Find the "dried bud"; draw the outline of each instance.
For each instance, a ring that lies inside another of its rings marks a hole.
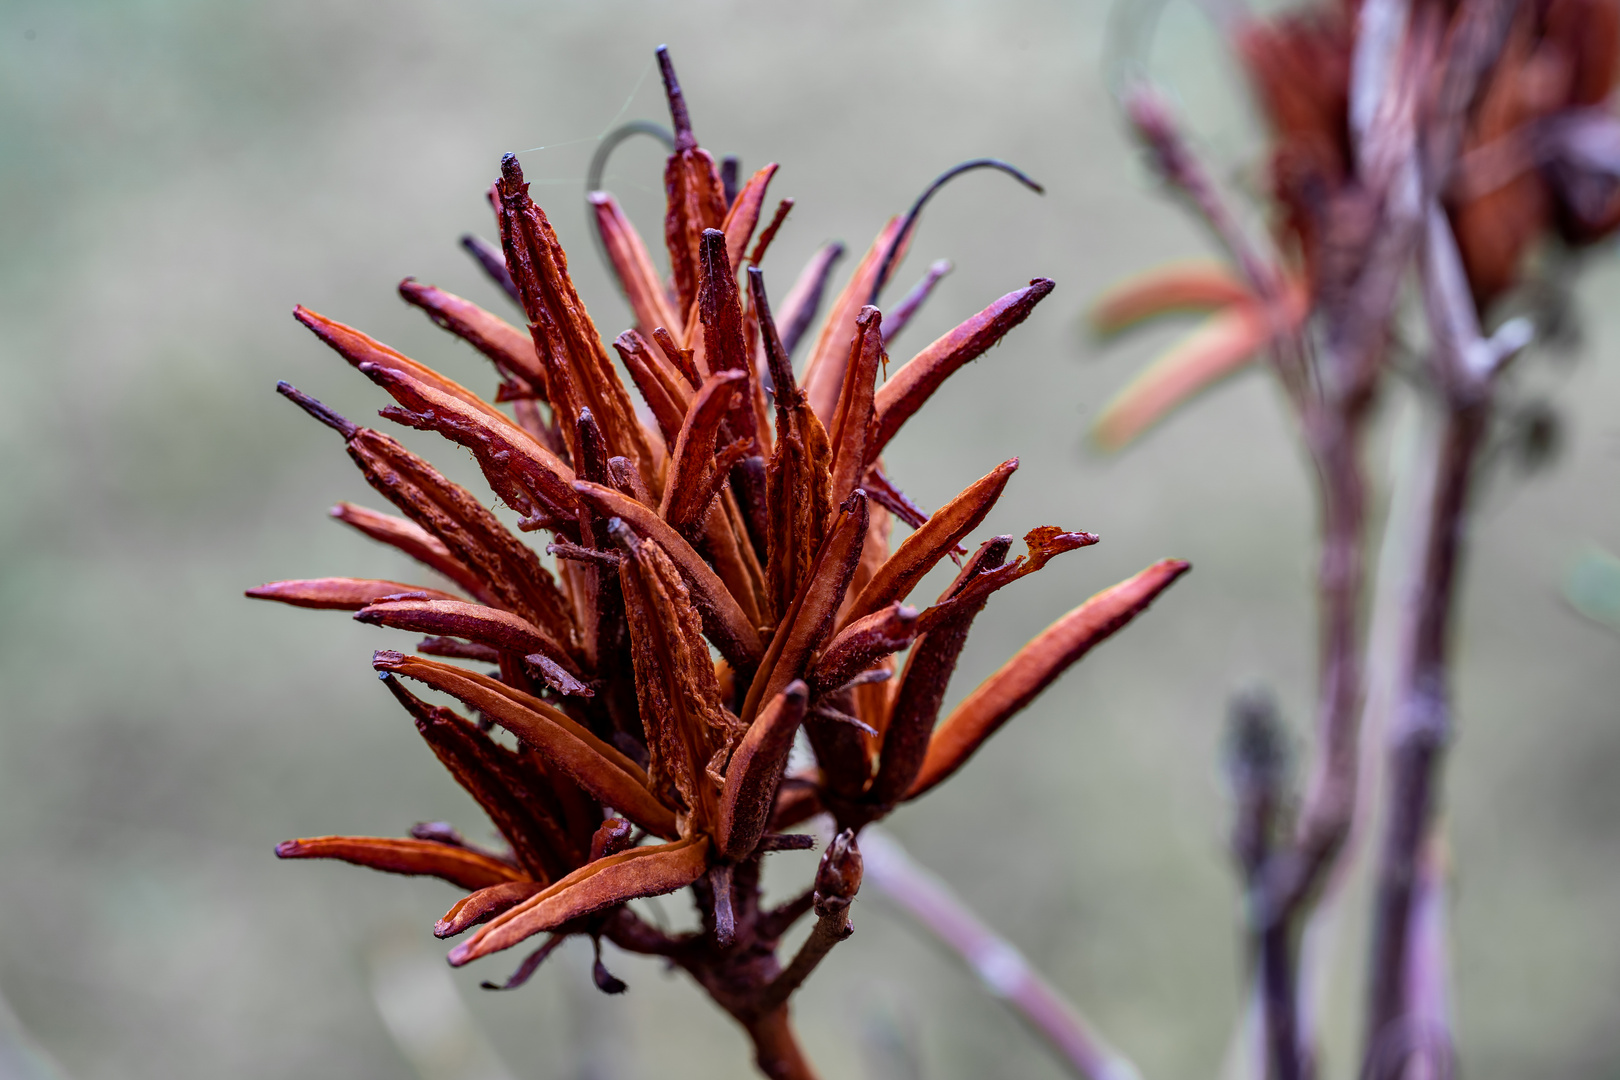
[[[863,872],[863,861],[852,829],[845,829],[830,842],[822,858],[816,877],[814,899],[814,908],[818,916],[825,918],[834,916],[846,910],[860,888]]]
[[[605,994],[612,995],[622,994],[628,989],[627,984],[610,973],[605,966],[601,958],[601,942],[600,937],[594,937],[593,942],[595,955],[592,974],[594,983],[599,990]]]
[[[591,841],[590,858],[592,862],[605,857],[615,855],[630,848],[632,844],[633,827],[629,821],[619,817],[608,817],[595,832]]]

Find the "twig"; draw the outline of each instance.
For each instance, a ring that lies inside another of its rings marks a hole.
[[[1251,291],[1260,299],[1272,326],[1273,356],[1280,379],[1298,404],[1303,391],[1305,356],[1303,343],[1287,318],[1282,278],[1274,259],[1257,250],[1220,193],[1206,169],[1190,149],[1164,100],[1146,84],[1138,84],[1124,94],[1122,104],[1127,117],[1146,144],[1155,166],[1168,183],[1181,190],[1219,242],[1232,257]]]
[[[854,932],[847,912],[864,878],[864,860],[852,829],[844,829],[829,842],[818,868],[812,899],[817,921],[810,934],[790,963],[758,996],[756,1007],[762,1012],[772,1012],[784,1006],[790,996],[834,947]]]
[[[1302,1044],[1314,1046],[1345,912],[1349,883],[1354,874],[1357,858],[1366,848],[1365,837],[1372,826],[1383,761],[1381,737],[1388,728],[1400,678],[1400,666],[1409,652],[1410,623],[1404,616],[1420,584],[1428,523],[1426,509],[1432,497],[1431,475],[1416,466],[1425,416],[1413,409],[1403,435],[1395,438],[1388,469],[1395,480],[1374,579],[1375,583],[1366,647],[1365,690],[1361,712],[1358,791],[1350,830],[1306,920],[1300,936],[1299,1012]]]
[[[1410,1031],[1414,1006],[1407,977],[1412,962],[1414,905],[1418,885],[1420,856],[1429,840],[1438,783],[1438,766],[1452,726],[1448,662],[1449,635],[1470,485],[1491,414],[1494,382],[1515,343],[1522,343],[1525,331],[1515,328],[1507,341],[1481,339],[1471,296],[1467,295],[1454,241],[1441,214],[1430,215],[1424,253],[1423,294],[1436,343],[1430,367],[1445,415],[1428,464],[1434,478],[1420,586],[1410,610],[1409,653],[1405,661],[1390,740],[1389,809],[1378,876],[1365,1054],[1368,1069],[1380,1064],[1391,1041]]]
[[[1443,832],[1437,827],[1431,829],[1418,868],[1412,923],[1412,943],[1406,977],[1413,1030],[1420,1033],[1419,1044],[1432,1052],[1425,1056],[1413,1063],[1426,1070],[1413,1080],[1448,1080],[1455,1070],[1452,1036],[1446,881],[1448,866]]]
[[[993,931],[949,890],[940,879],[916,863],[896,840],[879,828],[869,827],[861,834],[868,879],[885,897],[905,911],[972,970],[988,990],[1045,1040],[1056,1056],[1079,1076],[1093,1080],[1141,1080],[1137,1067],[1098,1037],[1076,1008],[1038,974],[1016,948]]]
[[[809,936],[786,968],[761,994],[761,1004],[769,1009],[785,1003],[835,945],[847,939],[853,932],[846,908],[830,915],[818,917]]]
[[[1266,879],[1275,865],[1273,843],[1278,814],[1289,800],[1287,746],[1274,703],[1264,690],[1239,695],[1230,708],[1227,758],[1237,806],[1234,819],[1232,848],[1244,882],[1254,976],[1259,992],[1269,1073],[1276,1080],[1300,1080],[1304,1072],[1299,1035],[1292,927],[1287,912],[1272,908]]]

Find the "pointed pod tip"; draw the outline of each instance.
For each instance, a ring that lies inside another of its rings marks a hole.
[[[297,857],[302,851],[302,846],[299,840],[290,840],[277,843],[274,850],[277,857],[282,858]]]
[[[340,414],[285,381],[277,381],[277,392],[296,404],[311,416],[332,429],[337,431],[347,439],[353,438],[359,428]]]
[[[655,50],[669,106],[675,137],[673,152],[678,153],[695,148],[697,144],[692,132],[688,112],[683,93],[676,75],[667,45],[661,45]]]
[[[609,995],[616,995],[623,994],[628,988],[626,983],[609,972],[601,960],[597,959],[593,966],[593,982],[602,993]]]
[[[447,961],[451,967],[459,967],[464,965],[474,958],[471,954],[471,942],[465,942],[453,948],[447,955]]]
[[[502,178],[509,183],[516,184],[521,184],[524,178],[521,166],[515,153],[504,153],[501,159],[501,168]]]

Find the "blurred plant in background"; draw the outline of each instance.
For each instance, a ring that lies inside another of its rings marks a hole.
[[[1620,223],[1620,120],[1607,109],[1620,61],[1620,6],[1609,0],[1364,0],[1354,4],[1320,4],[1263,19],[1222,9],[1222,32],[1244,67],[1269,128],[1270,245],[1253,237],[1190,148],[1164,100],[1147,84],[1127,88],[1123,105],[1156,170],[1210,228],[1228,259],[1222,266],[1172,266],[1121,286],[1096,307],[1097,325],[1108,333],[1173,310],[1213,311],[1205,325],[1140,375],[1096,420],[1095,438],[1109,450],[1124,445],[1210,384],[1264,357],[1281,385],[1314,468],[1320,510],[1319,691],[1311,767],[1303,793],[1293,790],[1280,717],[1264,695],[1234,704],[1230,769],[1237,805],[1232,849],[1245,887],[1256,1020],[1246,1074],[1290,1080],[1319,1074],[1323,971],[1331,956],[1331,920],[1373,815],[1380,817],[1360,1074],[1373,1080],[1455,1073],[1448,967],[1440,768],[1453,731],[1452,626],[1474,495],[1505,443],[1547,444],[1545,425],[1522,425],[1509,373],[1527,343],[1556,329],[1557,270],[1567,270],[1568,254],[1609,236]],[[1423,442],[1398,474],[1380,571],[1396,578],[1375,611],[1366,437],[1377,404],[1401,385],[1422,403]],[[1613,618],[1612,567],[1589,557],[1570,581],[1571,601],[1594,618]]]
[[[351,610],[359,621],[428,635],[413,655],[379,650],[372,663],[442,763],[488,814],[511,850],[482,850],[445,823],[419,823],[408,838],[324,836],[281,843],[282,858],[332,858],[399,874],[436,876],[470,892],[434,928],[440,938],[479,928],[449,954],[456,966],[549,933],[501,989],[519,987],[568,935],[587,935],[596,946],[595,983],[606,994],[626,989],[602,964],[601,940],[684,967],[749,1033],[761,1072],[782,1079],[813,1076],[789,1023],[787,1000],[830,949],[852,932],[847,910],[862,880],[859,830],[952,775],[995,731],[1097,643],[1125,625],[1188,568],[1168,559],[1089,599],[1048,628],[939,722],[944,695],[973,623],[993,593],[1097,537],[1043,526],[1026,534],[1027,555],[1007,562],[1012,536],[991,537],[970,554],[958,546],[987,516],[1019,463],[1008,460],[934,514],[924,513],[882,473],[881,451],[947,377],[1000,341],[1053,287],[1039,278],[947,333],[877,385],[891,341],[941,275],[935,268],[885,322],[876,303],[930,195],[963,170],[993,166],[1040,190],[1009,165],[981,159],[949,171],[880,234],[836,298],[800,377],[788,354],[812,319],[833,258],[814,257],[783,306],[784,341],[766,298],[760,263],[792,202],[784,200],[750,252],[775,164],[741,185],[698,146],[667,50],[658,53],[673,123],[664,229],[674,280],[660,280],[638,235],[609,195],[590,195],[602,241],[639,325],[613,342],[642,400],[633,403],[577,293],[555,233],[510,153],[489,196],[500,222],[501,251],[471,238],[465,245],[527,315],[527,333],[463,299],[407,278],[400,294],[493,361],[515,421],[465,388],[357,331],[300,307],[295,317],[397,401],[381,415],[464,446],[524,530],[551,532],[555,575],[475,497],[388,436],[354,424],[284,382],[279,390],[341,436],[364,476],[405,518],[343,504],[334,517],[412,556],[466,594],[375,579],[329,578],[274,582],[248,595],[304,607]],[[836,828],[811,888],[774,909],[761,905],[759,860],[770,851],[811,846],[812,836],[781,832],[825,810]],[[701,928],[673,935],[641,919],[627,903],[692,887]],[[938,602],[919,611],[904,601],[948,554],[962,569]],[[775,955],[784,933],[813,910],[816,926],[786,966]],[[447,695],[472,711],[470,718],[415,697],[401,677]],[[801,725],[815,754],[815,767],[783,776]],[[915,530],[890,553],[891,513]],[[489,675],[432,656],[498,665]]]

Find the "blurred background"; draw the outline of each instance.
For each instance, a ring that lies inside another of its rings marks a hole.
[[[1271,686],[1302,737],[1312,693],[1312,503],[1304,465],[1270,384],[1242,376],[1116,459],[1097,457],[1083,439],[1090,416],[1178,327],[1102,347],[1084,329],[1087,301],[1124,274],[1210,247],[1146,173],[1123,132],[1107,86],[1118,65],[1149,62],[1233,185],[1253,187],[1256,133],[1233,72],[1195,11],[1164,11],[1150,56],[1128,54],[1153,12],[1084,2],[654,2],[10,0],[0,7],[0,1001],[0,1075],[30,1077],[746,1077],[745,1040],[680,974],[607,950],[630,993],[607,999],[590,986],[588,949],[575,939],[520,992],[483,993],[518,954],[449,974],[429,927],[457,895],[444,884],[272,857],[278,839],[335,832],[399,835],[415,821],[449,818],[479,837],[489,830],[369,672],[369,651],[395,641],[342,615],[253,604],[240,591],[270,579],[338,574],[411,580],[406,560],[326,520],[336,500],[378,505],[336,441],[272,391],[285,378],[362,422],[383,397],[288,317],[301,302],[489,392],[495,381],[481,359],[396,299],[394,283],[411,274],[510,313],[455,243],[463,231],[495,234],[484,196],[503,151],[516,150],[562,237],[588,306],[610,336],[629,319],[585,232],[581,184],[595,139],[621,118],[666,120],[651,51],[670,43],[703,144],[753,167],[782,162],[772,195],[799,199],[764,268],[779,294],[818,243],[837,237],[857,251],[940,170],[968,156],[1006,157],[1048,185],[1041,199],[988,172],[962,178],[932,204],[893,297],[939,256],[957,266],[894,349],[897,360],[1035,274],[1059,288],[1005,344],[954,379],[889,451],[890,475],[929,508],[1014,454],[1023,465],[985,529],[1061,524],[1105,538],[997,597],[971,638],[952,699],[1077,600],[1166,554],[1191,558],[1196,570],[1127,631],[1085,660],[938,792],[896,814],[891,830],[1034,961],[1154,1078],[1214,1075],[1240,1007],[1239,909],[1225,850],[1227,801],[1217,761],[1226,698],[1254,682]],[[1619,273],[1608,249],[1592,258],[1577,296],[1580,348],[1535,364],[1563,419],[1562,453],[1528,480],[1502,471],[1483,493],[1460,618],[1459,731],[1445,791],[1455,862],[1456,995],[1464,1069],[1475,1078],[1620,1076],[1620,636],[1576,614],[1562,590],[1586,550],[1620,548]],[[1057,1077],[1063,1073],[963,970],[878,897],[862,896],[855,939],[835,952],[797,1001],[805,1042],[828,1077]],[[661,150],[639,139],[615,156],[607,183],[658,247]],[[1354,1035],[1364,906],[1353,907],[1332,1003],[1334,1046]],[[406,442],[470,481],[464,453],[413,433]],[[811,875],[813,855],[772,855],[780,893]],[[1373,461],[1383,467],[1400,424],[1390,408]]]

